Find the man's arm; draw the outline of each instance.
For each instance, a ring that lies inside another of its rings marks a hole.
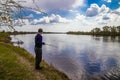
[[[42,42],[42,37],[43,36],[39,35],[38,40],[40,44],[45,45],[45,42]]]

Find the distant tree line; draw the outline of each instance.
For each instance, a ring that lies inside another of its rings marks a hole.
[[[22,34],[34,34],[38,32],[26,32],[20,31],[22,32],[15,31],[13,32],[6,32],[13,35]]]
[[[104,26],[102,29],[98,28],[96,28],[92,29],[90,33],[93,35],[97,35],[110,36],[120,36],[120,26],[114,27],[116,26]]]
[[[22,31],[17,32],[19,31],[16,31],[12,32],[6,32],[13,35],[24,34],[36,34],[38,32],[27,32],[25,31],[26,32]],[[42,32],[45,34],[65,34],[65,32]],[[6,31],[1,31],[2,33]]]
[[[92,35],[105,36],[120,36],[120,26],[115,26],[117,27],[113,26],[104,26],[102,29],[98,28],[93,28],[90,32],[86,32],[80,31],[76,32],[70,31],[66,33],[69,34],[73,34],[80,35],[78,34],[85,35]]]
[[[80,35],[90,35],[91,33],[90,32],[78,31],[77,32],[73,31],[69,31],[68,33],[67,31],[67,34],[71,34]]]

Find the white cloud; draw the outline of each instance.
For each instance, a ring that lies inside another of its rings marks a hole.
[[[33,0],[13,0],[16,2],[24,6],[29,7],[35,7],[34,3],[33,5]]]
[[[77,13],[75,18],[78,19],[75,21],[78,21],[78,24],[83,24],[79,26],[83,26],[88,28],[88,30],[90,30],[95,27],[102,27],[106,25],[110,26],[114,26],[112,25],[116,26],[120,25],[119,21],[120,23],[120,8],[115,10],[114,11],[109,9],[109,8],[104,5],[103,4],[100,8],[97,4],[93,4],[90,6],[91,7],[87,9],[86,15],[82,15]],[[83,29],[85,29],[84,27]]]
[[[85,5],[84,2],[84,0],[34,0],[34,2],[33,4],[33,0],[22,0],[27,2],[22,3],[22,2],[20,3],[24,6],[31,7],[35,8],[37,4],[37,8],[38,7],[44,11],[46,12],[50,11],[63,10],[70,10],[72,8],[77,8],[77,7]],[[20,0],[14,0],[18,2]]]
[[[63,18],[62,16],[55,14],[38,19],[33,20],[31,23],[34,24],[38,24],[38,25],[29,25],[31,24],[27,21],[24,22],[27,23],[27,27],[25,26],[22,27],[21,30],[30,30],[37,29],[40,26],[42,26],[43,29],[45,29],[45,31],[70,31],[75,30],[73,31],[78,30],[85,31],[83,30],[90,31],[92,28],[97,27],[103,27],[105,25],[109,25],[111,26],[116,25],[120,25],[120,8],[116,10],[113,11],[111,10],[103,4],[102,6],[98,6],[97,4],[91,4],[90,8],[87,9],[86,14],[87,15],[83,15],[79,13],[77,12],[79,11],[74,11],[73,8],[75,8],[84,4],[81,3],[79,4],[75,3],[78,1],[78,3],[80,2],[77,0],[67,0],[63,1],[59,0],[54,1],[52,0],[40,0],[41,3],[38,2],[37,5],[40,4],[39,7],[42,9],[47,11],[52,10],[57,10],[59,11],[61,9],[67,10],[71,12],[73,12],[77,15],[73,18],[75,19],[70,20],[66,18]],[[25,0],[28,1],[28,6],[30,5],[32,6],[33,4],[32,0]],[[15,28],[19,28],[21,27],[17,27]],[[68,24],[63,24],[66,23]],[[31,14],[30,16],[32,16]],[[37,28],[35,27],[37,26]],[[49,24],[46,24],[47,23]],[[50,24],[51,23],[53,24]]]
[[[119,12],[120,8],[116,10],[108,14],[108,15],[110,18],[111,23],[113,23],[113,22],[117,24],[118,22],[120,25],[119,21],[120,23],[120,10]],[[115,13],[114,14],[114,12],[115,12]],[[117,13],[116,14],[116,12],[117,12]]]
[[[106,8],[106,5],[103,4],[100,8],[97,4],[91,4],[90,8],[88,8],[86,12],[86,16],[91,17],[95,16],[103,12],[105,13],[110,12],[110,10],[107,6]]]
[[[43,24],[46,23],[50,23],[50,19],[48,17],[44,17],[40,19],[37,19],[33,20],[32,24],[41,24],[39,23]]]
[[[75,8],[79,6],[85,6],[84,1],[85,0],[75,0],[74,4],[72,6]]]
[[[62,17],[59,15],[51,14],[53,15],[48,16],[38,19],[33,20],[32,24],[39,24],[37,25],[33,25],[31,26],[29,22],[26,21],[27,24],[29,24],[25,26],[21,28],[22,27],[15,27],[18,29],[20,28],[20,30],[32,30],[30,31],[34,30],[34,31],[38,29],[40,25],[45,31],[61,32],[72,31],[89,31],[96,27],[102,27],[106,25],[111,26],[115,25],[114,26],[120,25],[119,23],[120,21],[120,8],[113,11],[108,8],[104,5],[103,5],[100,7],[96,5],[92,7],[91,7],[93,10],[94,12],[94,7],[98,12],[97,15],[93,17],[89,17],[85,15],[83,15],[77,12],[75,17],[73,18],[75,19],[69,20],[67,19]],[[55,24],[50,24],[50,23],[54,23]],[[68,24],[63,24],[66,23]],[[46,24],[47,23],[49,24]]]
[[[91,17],[96,16],[99,12],[99,6],[96,4],[91,4],[90,8],[88,8],[86,12],[86,16]]]
[[[81,21],[85,19],[85,16],[78,13],[77,13],[75,18],[78,20],[82,20]]]
[[[113,1],[111,0],[103,0],[109,3],[111,3]]]
[[[33,16],[35,15],[31,14],[25,17],[25,18],[29,19],[35,17]]]
[[[110,9],[107,7],[105,7],[107,6],[103,4],[100,8],[99,6],[99,13],[103,12],[107,12],[105,13],[110,12]]]
[[[120,5],[120,2],[117,3]]]
[[[112,10],[108,12],[102,12],[97,15],[95,19],[96,20],[98,24],[107,25],[111,25],[109,26],[116,25],[120,25],[119,23],[120,21],[120,13],[119,9],[113,11]]]
[[[120,13],[120,9],[119,7],[116,11]]]
[[[50,1],[46,0],[40,0],[38,5],[43,9],[44,9],[48,11],[53,10],[70,10],[72,8],[76,8],[76,7],[84,5],[84,1],[83,3],[84,0],[61,0],[63,1],[59,0],[48,0]],[[47,6],[46,7],[46,5],[47,5]]]
[[[33,20],[32,24],[41,24],[44,23],[42,24],[51,23],[68,23],[72,21],[65,18],[63,18],[59,15],[52,14],[52,15],[48,17],[48,16],[41,18],[37,20],[38,19]]]
[[[29,25],[30,24],[28,19],[19,19],[14,21],[14,26],[18,26]]]

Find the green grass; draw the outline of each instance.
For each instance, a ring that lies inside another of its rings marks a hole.
[[[36,77],[29,71],[25,65],[22,65],[18,62],[20,62],[14,54],[13,55],[14,51],[10,48],[12,47],[8,47],[8,44],[2,43],[0,43],[0,80],[36,80]]]
[[[0,32],[0,42],[10,43],[10,35],[9,34],[4,32]]]
[[[31,63],[34,67],[34,64],[35,60],[33,56],[24,49],[19,47],[16,47],[11,44],[7,43],[10,42],[9,34],[5,33],[0,33],[0,80],[37,80],[34,74],[28,70],[28,66],[21,64],[21,62],[14,53],[16,53],[20,56],[28,60],[30,64]],[[53,67],[48,65],[45,61],[42,61],[42,65],[43,69],[38,71],[40,72],[38,73],[40,73],[48,80],[69,80],[67,76],[63,73],[57,70]]]
[[[69,80],[67,76],[63,73],[57,70],[53,67],[48,65],[46,62],[42,61],[42,63],[41,63],[43,68],[44,69],[40,70],[40,74],[41,73],[45,76],[47,80]],[[34,59],[35,60],[33,56],[31,55],[29,54],[31,53],[29,53],[25,50],[19,47],[15,47],[11,45],[6,45],[6,47],[10,48],[12,50],[16,53],[19,53],[19,55],[25,58],[34,66],[34,61],[35,63]]]

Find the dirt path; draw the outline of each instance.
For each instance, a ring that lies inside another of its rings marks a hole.
[[[46,79],[45,78],[38,70],[35,70],[34,66],[26,59],[18,54],[16,53],[14,53],[20,62],[22,64],[26,66],[27,66],[28,70],[32,73],[34,74],[32,75],[35,75],[37,79],[38,80],[48,80]]]

